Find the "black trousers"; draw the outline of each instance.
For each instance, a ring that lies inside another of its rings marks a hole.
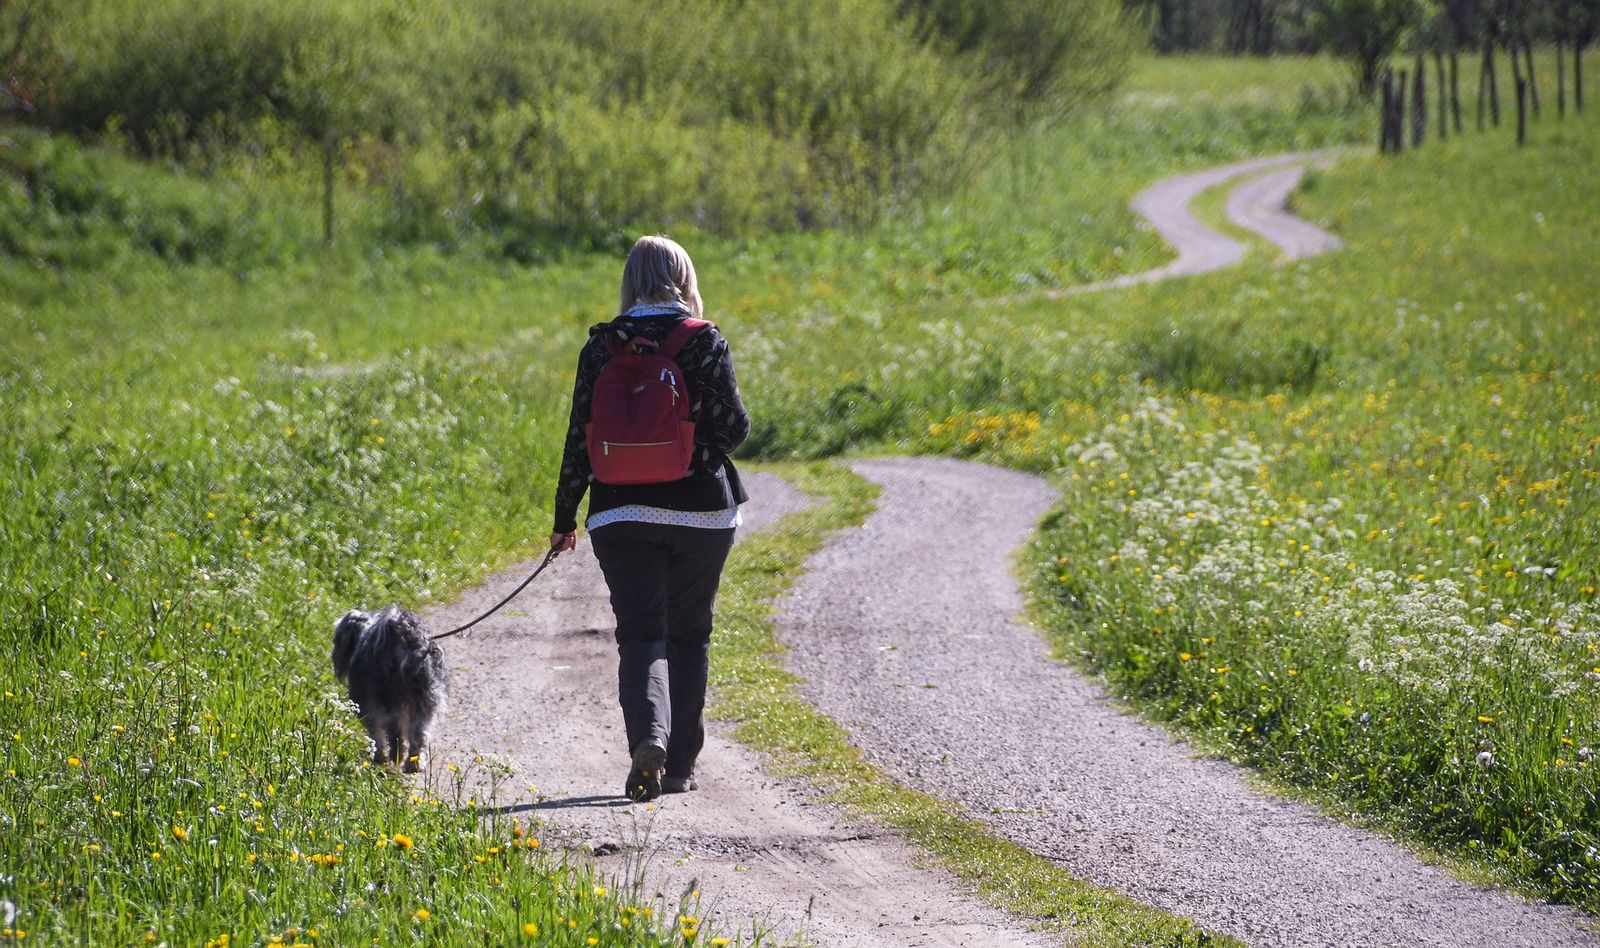
[[[605,578],[617,624],[619,696],[630,751],[653,737],[668,747],[666,777],[689,778],[704,742],[704,708],[714,601],[735,531],[623,521],[599,527],[589,535]]]

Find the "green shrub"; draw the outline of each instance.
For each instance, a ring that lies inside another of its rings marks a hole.
[[[0,141],[0,253],[58,266],[93,265],[130,250],[148,252],[173,262],[208,261],[244,271],[282,258],[293,245],[281,219],[270,215],[260,196],[240,187],[167,175],[79,145],[69,138],[18,130]]]
[[[628,0],[447,3],[441,0],[314,3],[295,0],[264,7],[233,0],[90,0],[54,10],[51,25],[70,67],[45,122],[81,134],[114,130],[146,155],[168,155],[207,169],[238,164],[236,154],[264,152],[284,142],[259,139],[261,129],[288,130],[301,177],[313,179],[325,146],[342,141],[382,142],[385,148],[335,152],[358,163],[344,174],[383,185],[397,200],[383,231],[390,237],[453,245],[480,239],[523,260],[556,243],[608,247],[623,230],[694,227],[728,234],[862,223],[933,187],[945,187],[992,150],[976,146],[998,105],[1023,100],[1056,106],[1076,95],[1104,91],[1125,66],[1125,44],[1110,24],[1104,0],[1059,16],[1018,0],[992,19],[977,52],[947,41],[889,0],[825,0],[797,7],[712,0],[672,0],[644,13]],[[1030,45],[1043,26],[1054,41]]]

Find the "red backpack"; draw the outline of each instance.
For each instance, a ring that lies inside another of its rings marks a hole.
[[[605,484],[622,485],[670,482],[686,477],[694,452],[695,423],[691,417],[689,395],[676,356],[695,334],[711,323],[702,319],[685,318],[659,344],[641,337],[623,344],[606,334],[599,338],[612,357],[603,366],[594,385],[590,422],[586,428],[588,454],[595,479]]]

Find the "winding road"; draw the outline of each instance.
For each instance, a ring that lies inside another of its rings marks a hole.
[[[1057,494],[1033,475],[954,460],[901,457],[852,465],[881,488],[877,512],[812,559],[784,605],[780,629],[807,699],[847,728],[869,757],[911,787],[957,802],[994,831],[1084,877],[1258,946],[1405,946],[1543,948],[1600,944],[1573,910],[1532,903],[1455,880],[1398,845],[1257,787],[1243,768],[1200,756],[1160,728],[1125,712],[1097,685],[1051,657],[1041,636],[1015,618],[1024,606],[1010,564]]]
[[[952,460],[901,458],[856,463],[855,470],[882,486],[879,508],[860,529],[846,531],[808,563],[808,571],[780,605],[779,628],[808,699],[846,727],[868,756],[905,784],[954,801],[996,832],[1082,876],[1259,946],[1600,946],[1585,916],[1457,881],[1393,843],[1261,790],[1240,767],[1198,756],[1163,730],[1125,712],[1095,684],[1050,657],[1040,636],[1015,618],[1024,604],[1009,564],[1057,495],[1031,475]],[[698,888],[706,900],[695,912],[730,931],[754,918],[780,940],[797,933],[820,944],[850,946],[1040,945],[1052,943],[1020,920],[982,904],[890,832],[850,820],[797,783],[765,776],[756,757],[713,727],[700,768],[702,789],[646,807],[626,804],[617,793],[626,764],[615,700],[615,653],[603,581],[586,547],[562,560],[514,606],[446,647],[454,676],[453,705],[435,742],[430,779],[447,779],[442,765],[456,762],[479,785],[489,782],[482,760],[502,760],[512,772],[495,799],[510,812],[546,822],[546,839],[586,851],[639,898],[677,903],[681,893]],[[1294,259],[1339,248],[1338,239],[1289,214],[1285,202],[1306,168],[1331,159],[1323,152],[1258,159],[1159,181],[1136,198],[1132,206],[1176,248],[1176,259],[1161,268],[1048,295],[1102,290],[1216,270],[1242,261],[1247,248],[1194,219],[1187,204],[1204,190],[1233,181],[1225,214]],[[806,499],[776,477],[751,477],[747,532],[804,506]],[[425,616],[435,628],[475,615],[520,576],[520,566]]]
[[[1189,203],[1203,192],[1242,177],[1247,179],[1229,193],[1224,213],[1231,223],[1254,233],[1277,248],[1283,261],[1296,260],[1341,248],[1340,239],[1293,215],[1287,208],[1288,199],[1308,168],[1329,165],[1338,153],[1334,150],[1286,154],[1249,160],[1162,179],[1138,194],[1131,202],[1131,207],[1176,250],[1176,258],[1164,266],[1103,281],[1051,290],[1045,296],[1055,298],[1211,272],[1239,264],[1245,257],[1248,246],[1209,227],[1190,212]]]

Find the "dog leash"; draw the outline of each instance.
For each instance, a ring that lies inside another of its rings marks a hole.
[[[452,636],[467,631],[502,608],[533,582],[558,555],[561,551],[556,548],[551,548],[542,561],[529,577],[507,596],[490,609],[469,622],[452,630],[437,635],[429,636],[432,641]]]

